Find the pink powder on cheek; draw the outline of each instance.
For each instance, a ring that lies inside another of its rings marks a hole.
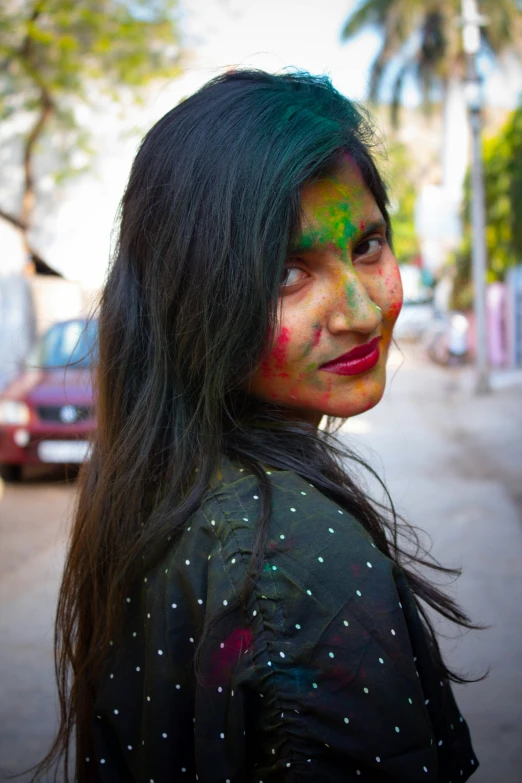
[[[271,378],[275,375],[270,365],[270,362],[268,358],[264,360],[263,361],[260,368],[262,373],[263,378]]]
[[[291,338],[290,330],[283,326],[275,346],[272,350],[271,355],[275,362],[276,369],[283,369],[285,365],[287,356],[287,347],[290,342]]]
[[[391,303],[387,310],[387,315],[394,320],[397,318],[402,308],[402,304],[403,304],[402,300]]]
[[[315,331],[313,341],[313,346],[316,347],[319,343],[321,335],[322,329],[319,325]]]
[[[261,364],[261,370],[263,378],[284,377],[288,377],[287,373],[276,372],[275,370],[280,370],[285,369],[287,348],[291,338],[290,330],[283,326],[275,344]]]

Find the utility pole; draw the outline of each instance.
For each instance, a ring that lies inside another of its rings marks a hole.
[[[485,199],[481,139],[482,115],[482,95],[481,82],[477,67],[477,56],[480,46],[480,28],[487,23],[487,19],[479,13],[476,0],[462,0],[462,14],[463,48],[466,55],[467,67],[465,91],[472,142],[471,193],[472,257],[474,300],[476,356],[475,361],[476,376],[475,389],[477,394],[484,394],[490,391],[488,357],[486,308],[486,252],[485,229]]]

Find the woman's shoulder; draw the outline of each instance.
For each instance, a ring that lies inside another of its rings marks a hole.
[[[271,509],[267,524],[263,569],[257,582],[257,594],[284,603],[318,601],[324,611],[334,614],[348,602],[358,614],[371,615],[373,602],[388,600],[397,607],[396,565],[378,550],[369,533],[356,518],[296,472],[289,470],[278,470],[268,466],[264,469],[270,484]],[[258,478],[241,466],[228,460],[223,462],[219,473],[190,522],[190,535],[213,536],[213,551],[206,557],[226,573],[229,584],[239,591],[248,570],[261,515],[262,492]]]
[[[399,568],[377,548],[370,535],[358,520],[295,471],[281,470],[266,466],[265,471],[270,484],[271,504],[264,534],[263,562],[251,599],[262,601],[268,614],[276,607],[294,616],[314,614],[318,618],[335,617],[343,609],[352,613],[369,632],[385,611],[389,622],[400,610],[399,582],[404,581]],[[147,582],[143,585],[151,595],[160,596],[168,615],[173,604],[190,607],[194,617],[203,616],[235,603],[243,591],[258,538],[262,506],[262,492],[259,479],[246,468],[229,460],[223,460],[199,507],[187,520],[183,530],[167,546],[163,557],[146,576]]]
[[[295,471],[278,469],[271,466],[261,466],[270,487],[271,503],[269,534],[277,536],[277,547],[288,548],[290,540],[298,538],[302,546],[315,546],[324,536],[328,546],[345,545],[348,539],[352,545],[349,550],[375,548],[375,544],[366,529],[345,509],[328,497],[313,484]],[[195,515],[203,523],[208,522],[220,532],[220,537],[240,533],[253,535],[261,513],[263,491],[258,478],[246,468],[229,459],[223,459],[218,472]]]
[[[334,616],[344,607],[349,606],[365,624],[374,624],[373,611],[376,602],[397,608],[397,566],[378,550],[370,535],[358,520],[296,472],[264,466],[270,486],[271,504],[264,534],[263,566],[256,583],[254,599],[292,606],[292,613],[300,604],[305,614],[313,608],[310,603],[321,607],[320,614]],[[259,479],[246,468],[227,459],[223,461],[196,511],[187,520],[183,530],[169,543],[161,560],[147,576],[146,588],[166,597],[166,610],[183,595],[183,604],[192,606],[196,615],[229,605],[241,595],[250,568],[262,513],[262,492]]]

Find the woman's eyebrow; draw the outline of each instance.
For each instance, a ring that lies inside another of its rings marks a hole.
[[[378,231],[383,229],[388,230],[388,226],[384,218],[380,218],[367,224],[363,222],[360,225],[359,229],[355,232],[354,236],[354,240],[360,241],[364,239],[368,236]]]
[[[319,251],[324,249],[324,242],[319,231],[310,229],[301,233],[296,237],[295,241],[290,244],[289,255],[297,255],[301,253]],[[384,217],[369,223],[361,222],[360,226],[353,232],[352,243],[359,242],[371,234],[383,229],[387,230],[388,227]]]

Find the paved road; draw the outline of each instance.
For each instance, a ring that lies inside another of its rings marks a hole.
[[[391,380],[385,399],[376,409],[348,423],[342,432],[384,476],[398,509],[432,536],[434,554],[446,565],[462,566],[464,573],[452,590],[475,621],[491,624],[491,630],[457,635],[443,643],[449,663],[457,669],[479,675],[488,667],[492,670],[486,681],[457,689],[457,699],[470,724],[481,767],[472,780],[476,783],[522,783],[522,673],[522,442],[522,386],[497,390],[489,398],[473,398],[469,369],[446,370],[424,363],[415,350],[403,345],[404,357],[395,351],[391,359]],[[46,748],[57,718],[52,672],[52,618],[74,488],[60,473],[44,478],[33,477],[26,485],[4,487],[0,503],[0,778],[33,764]],[[24,783],[30,776],[16,778]]]
[[[8,774],[17,773],[35,763],[46,752],[56,719],[57,711],[53,675],[52,638],[53,614],[64,553],[64,544],[71,505],[74,499],[74,486],[66,480],[63,472],[51,472],[46,475],[33,475],[24,485],[0,487],[0,553],[0,780],[6,780]],[[30,779],[29,774],[16,779],[22,783]]]
[[[453,638],[442,640],[447,662],[457,670],[477,677],[490,668],[489,677],[483,682],[455,688],[458,703],[469,722],[476,752],[482,765],[473,778],[474,783],[522,783],[522,495],[522,385],[500,388],[488,397],[477,397],[472,394],[473,378],[469,368],[445,369],[424,362],[417,347],[403,345],[404,356],[396,352],[391,357],[391,377],[384,400],[375,409],[346,423],[343,433],[385,480],[398,511],[427,532],[433,541],[432,552],[443,565],[462,568],[463,572],[451,591],[475,622],[492,626],[488,631],[459,633],[453,625],[441,624],[441,630]]]

